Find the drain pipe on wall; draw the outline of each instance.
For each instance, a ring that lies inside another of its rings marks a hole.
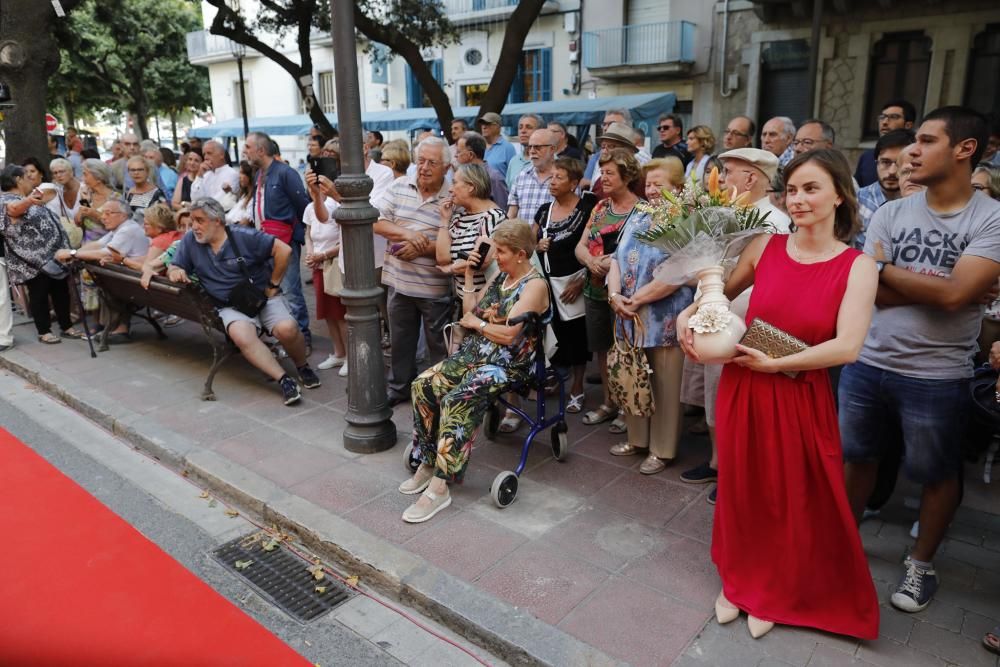
[[[720,51],[720,96],[727,99],[734,91],[727,89],[727,74],[726,70],[727,66],[727,48],[728,26],[728,20],[730,0],[724,0],[722,31],[722,43]]]
[[[811,44],[808,75],[810,80],[808,84],[810,112],[811,117],[817,117],[816,91],[818,76],[818,69],[821,25],[823,10],[823,0],[814,0],[812,21]]]

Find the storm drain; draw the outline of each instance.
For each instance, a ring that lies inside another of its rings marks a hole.
[[[280,545],[268,544],[270,538],[265,534],[260,533],[238,538],[219,547],[212,552],[213,557],[228,570],[234,572],[262,596],[294,618],[306,622],[314,620],[348,600],[352,596],[349,588],[327,576],[321,580],[315,579],[306,562]]]

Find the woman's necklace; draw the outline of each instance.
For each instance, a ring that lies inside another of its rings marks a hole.
[[[824,252],[812,255],[803,255],[798,248],[794,235],[790,237],[793,257],[799,262],[813,262],[821,260],[834,253],[839,249],[839,246],[835,246]]]
[[[630,208],[626,211],[621,213],[615,211],[615,201],[610,199],[609,206],[609,210],[612,215],[618,216],[622,216],[626,215],[631,212],[631,209],[634,208],[636,202],[638,198],[634,198],[631,202]],[[631,194],[630,190],[628,194]]]
[[[536,272],[535,268],[532,266],[529,270],[524,273],[521,277],[517,278],[513,284],[509,285],[507,284],[509,277],[505,279],[502,285],[502,289],[505,291],[509,291],[518,286],[522,282],[530,276]]]

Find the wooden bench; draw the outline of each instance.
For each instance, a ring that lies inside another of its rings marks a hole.
[[[201,396],[203,400],[215,400],[212,384],[218,369],[238,349],[226,334],[214,302],[202,288],[196,284],[183,285],[171,282],[161,276],[154,276],[147,291],[140,283],[141,273],[123,266],[110,264],[103,266],[96,262],[86,260],[83,264],[101,293],[101,299],[109,308],[102,308],[102,312],[112,313],[108,321],[102,323],[104,327],[98,337],[100,353],[108,351],[108,335],[122,323],[126,316],[136,316],[149,322],[161,340],[167,337],[152,310],[200,323],[205,334],[212,346],[213,360]],[[221,340],[216,332],[222,333]]]

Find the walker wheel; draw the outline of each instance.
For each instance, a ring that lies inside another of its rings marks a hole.
[[[487,438],[491,440],[495,440],[498,432],[501,419],[500,409],[494,404],[490,406],[485,418],[484,430]]]
[[[491,496],[495,504],[500,508],[504,508],[508,506],[515,500],[518,487],[518,478],[516,474],[510,471],[505,471],[498,474],[493,481],[491,488]]]
[[[551,445],[553,457],[559,462],[563,462],[569,454],[569,444],[567,430],[567,426],[565,422],[560,422],[553,426],[552,432]]]
[[[416,473],[422,462],[419,451],[414,447],[413,443],[409,443],[404,450],[404,465],[409,473]]]

